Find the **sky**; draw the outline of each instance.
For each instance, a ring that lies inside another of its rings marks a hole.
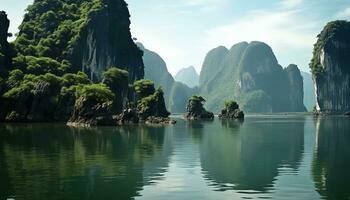
[[[311,59],[313,46],[317,39],[318,35],[327,22],[339,19],[350,20],[350,0],[221,0],[127,0],[131,16],[131,31],[133,36],[147,48],[158,53],[166,62],[169,70],[173,75],[182,68],[193,65],[199,73],[206,53],[217,46],[225,46],[229,48],[240,41],[262,41],[271,46],[280,64],[285,67],[292,63],[297,64],[302,71],[309,71],[308,65]],[[8,14],[11,21],[10,32],[14,33],[18,32],[17,28],[22,20],[25,9],[33,0],[0,0],[0,10],[5,10]]]

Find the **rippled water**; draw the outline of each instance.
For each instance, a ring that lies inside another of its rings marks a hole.
[[[248,116],[244,122],[216,120],[212,122],[189,122],[179,119],[177,125],[166,127],[133,126],[84,129],[70,128],[63,125],[14,124],[0,124],[0,200],[9,199],[123,199],[157,200],[162,199],[310,199],[350,199],[350,119],[341,117],[314,118],[310,116],[270,116]]]

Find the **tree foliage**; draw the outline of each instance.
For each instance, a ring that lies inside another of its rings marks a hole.
[[[145,97],[147,97],[153,94],[155,91],[154,83],[150,80],[138,80],[140,81],[136,81],[133,85],[134,89],[136,93],[137,99],[141,99]]]

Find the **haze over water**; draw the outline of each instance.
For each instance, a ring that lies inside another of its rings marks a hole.
[[[350,199],[349,187],[350,149],[350,119],[341,117],[315,118],[310,116],[258,115],[246,117],[245,122],[216,120],[212,122],[205,121],[189,122],[179,119],[177,125],[165,127],[136,126],[108,127],[85,129],[70,128],[63,125],[43,124],[0,124],[0,199],[141,199],[258,199]]]

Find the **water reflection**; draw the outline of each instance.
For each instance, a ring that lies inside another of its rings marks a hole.
[[[290,168],[292,172],[296,172],[301,161],[304,147],[304,119],[286,119],[255,119],[249,118],[243,123],[238,121],[222,122],[222,132],[215,134],[206,134],[203,140],[200,151],[202,168],[206,177],[221,191],[229,190],[233,189],[243,193],[265,193],[272,189],[276,177],[279,173],[279,168]]]
[[[337,200],[350,199],[350,189],[349,185],[350,175],[349,171],[350,167],[350,120],[347,118],[335,118],[329,117],[327,118],[320,118],[316,119],[316,148],[312,168],[313,177],[317,191],[326,199],[333,199]]]
[[[129,199],[138,195],[139,190],[149,182],[149,177],[160,177],[167,165],[172,146],[165,137],[166,128],[162,127],[116,128],[82,129],[69,128],[61,125],[0,125],[0,199],[5,199],[11,197],[18,199],[109,199],[117,197],[121,199]],[[162,149],[164,145],[168,146],[166,150]]]

